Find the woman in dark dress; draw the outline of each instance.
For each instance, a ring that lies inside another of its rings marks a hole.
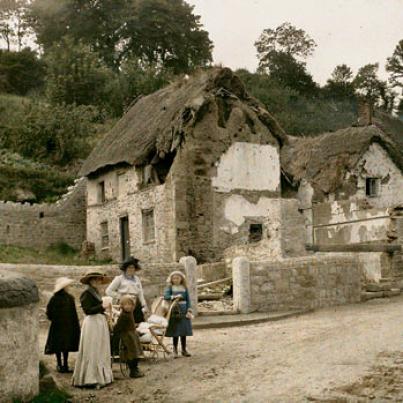
[[[63,373],[72,372],[68,366],[68,353],[78,351],[80,335],[80,327],[75,304],[74,297],[68,293],[68,286],[73,283],[73,280],[64,277],[57,279],[54,290],[54,294],[51,298],[47,306],[46,312],[47,316],[51,323],[45,348],[45,354],[56,354],[57,362],[57,371]],[[62,361],[63,354],[63,363]]]

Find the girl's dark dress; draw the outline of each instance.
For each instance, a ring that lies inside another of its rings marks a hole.
[[[142,350],[138,334],[136,332],[136,327],[133,316],[133,312],[128,312],[122,311],[113,330],[114,334],[120,339],[125,347],[122,358],[127,361],[139,358],[142,354]]]
[[[63,289],[52,296],[47,306],[46,312],[47,316],[51,323],[47,340],[45,347],[45,354],[53,354],[63,352],[73,352],[78,351],[80,336],[80,327],[75,304],[73,296],[72,296]]]

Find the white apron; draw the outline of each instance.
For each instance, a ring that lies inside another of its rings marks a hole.
[[[93,385],[105,386],[113,381],[113,377],[111,363],[110,334],[105,315],[101,314],[89,315],[85,317],[82,325],[79,349],[73,375],[73,385],[79,387]]]

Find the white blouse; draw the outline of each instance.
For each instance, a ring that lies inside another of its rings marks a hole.
[[[123,295],[127,295],[127,294],[136,296],[139,300],[142,306],[142,307],[146,307],[146,302],[144,296],[141,282],[137,275],[130,277],[123,275],[116,276],[112,282],[105,291],[106,295],[110,296],[116,299],[120,299]]]

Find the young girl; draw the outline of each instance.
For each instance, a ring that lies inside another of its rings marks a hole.
[[[72,372],[68,366],[68,353],[78,351],[80,335],[80,327],[75,304],[74,297],[68,293],[68,286],[72,284],[73,280],[63,277],[56,280],[53,296],[50,299],[46,309],[47,316],[51,323],[45,349],[45,354],[56,354],[57,362],[57,372],[64,373]],[[62,353],[63,355],[63,363],[62,360]]]
[[[125,348],[122,358],[127,362],[130,370],[130,378],[138,378],[144,375],[138,370],[138,358],[142,355],[142,350],[138,334],[137,335],[133,314],[136,303],[132,296],[126,295],[120,298],[120,304],[121,312],[113,331],[119,337]]]
[[[191,325],[192,313],[190,299],[184,274],[179,271],[174,271],[169,276],[167,280],[168,285],[164,292],[164,299],[167,300],[172,301],[176,300],[179,308],[177,313],[171,316],[166,333],[166,337],[173,337],[174,358],[178,358],[178,345],[179,337],[181,340],[181,351],[183,356],[188,357],[192,356],[190,355],[186,348],[186,336],[193,336],[192,329],[192,323]]]
[[[104,274],[91,270],[79,281],[88,286],[86,290],[80,296],[81,305],[86,316],[83,321],[79,348],[73,376],[73,385],[79,387],[93,387],[100,388],[112,382],[113,378],[111,364],[110,335],[106,318],[104,312],[108,307],[103,301],[101,295],[102,289],[102,285],[110,281]]]

